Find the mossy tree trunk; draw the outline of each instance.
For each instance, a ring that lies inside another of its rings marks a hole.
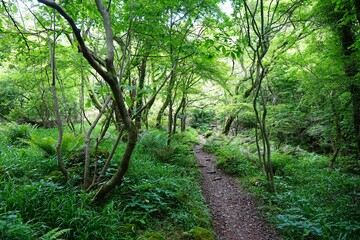
[[[226,119],[222,133],[226,135],[230,135],[229,134],[231,127],[232,124],[235,119],[235,116],[231,115]]]

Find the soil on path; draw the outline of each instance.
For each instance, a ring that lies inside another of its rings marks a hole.
[[[202,144],[195,146],[194,151],[201,170],[202,180],[202,192],[210,209],[213,221],[213,228],[215,232],[217,240],[272,240],[279,239],[279,236],[275,230],[271,228],[267,222],[263,220],[258,211],[254,200],[245,192],[241,189],[237,180],[237,179],[224,173],[222,170],[216,168],[215,161],[215,157],[211,154],[204,152],[202,148],[206,140],[201,136],[201,140]]]

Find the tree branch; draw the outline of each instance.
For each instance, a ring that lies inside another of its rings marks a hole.
[[[107,68],[110,72],[114,74],[115,72],[114,63],[113,65],[114,59],[114,52],[113,35],[109,13],[102,1],[103,0],[95,0],[98,9],[101,15],[102,15],[104,27],[105,29],[106,39],[107,51],[107,55],[105,61]]]
[[[104,79],[106,82],[114,81],[112,77],[105,71],[102,68],[94,59],[94,57],[87,47],[86,46],[84,41],[80,33],[81,31],[76,25],[75,21],[63,10],[61,6],[56,3],[56,2],[48,0],[38,0],[38,2],[45,4],[45,5],[54,9],[63,17],[67,20],[71,27],[79,44],[80,50],[83,54],[86,59],[89,63]]]
[[[5,10],[8,16],[11,20],[18,31],[22,37],[26,45],[28,51],[30,51],[30,48],[27,42],[27,39],[26,38],[18,26],[16,22],[9,12],[4,1],[2,0],[1,0]]]

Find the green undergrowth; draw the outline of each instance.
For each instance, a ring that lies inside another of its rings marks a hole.
[[[213,153],[217,156],[217,165],[229,173],[239,177],[242,186],[249,190],[259,201],[260,207],[268,218],[281,232],[284,239],[351,239],[356,240],[360,235],[360,178],[358,174],[359,163],[349,157],[340,157],[334,169],[330,170],[328,167],[331,156],[319,155],[305,151],[297,147],[285,146],[283,148],[272,151],[272,157],[277,193],[272,195],[266,191],[266,181],[256,161],[256,145],[251,134],[234,137],[214,136],[208,139],[204,149]]]
[[[193,145],[198,141],[196,131],[190,129],[183,133],[178,133],[173,136],[171,148],[166,146],[167,134],[159,130],[145,131],[141,133],[137,146],[133,155],[129,171],[124,180],[122,185],[114,191],[104,204],[100,206],[93,204],[92,199],[94,192],[86,193],[80,188],[81,174],[75,171],[71,172],[72,176],[78,174],[79,181],[72,181],[69,186],[58,180],[63,177],[58,173],[56,159],[34,144],[26,145],[10,142],[8,137],[0,137],[0,239],[105,239],[109,240],[150,239],[196,239],[190,233],[197,233],[199,229],[203,229],[204,234],[211,234],[210,218],[198,185],[199,174],[192,151]],[[30,129],[26,142],[34,135],[40,138],[51,137],[56,139],[56,132],[42,129]],[[108,171],[114,172],[124,146],[120,145],[114,160]],[[0,130],[1,136],[7,136],[9,128],[3,126]],[[110,149],[112,141],[108,139],[101,147],[105,149]],[[65,163],[68,164],[69,158],[65,158]]]

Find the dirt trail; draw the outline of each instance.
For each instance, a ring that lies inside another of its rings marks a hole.
[[[210,209],[213,220],[213,228],[214,228],[217,240],[272,240],[279,239],[277,232],[273,229],[261,218],[253,199],[249,195],[240,189],[238,181],[233,177],[225,174],[222,170],[216,168],[215,161],[215,157],[211,154],[204,152],[202,148],[206,141],[202,136],[200,137],[202,144],[195,146],[194,150],[199,165],[201,169],[202,181],[202,192]]]

